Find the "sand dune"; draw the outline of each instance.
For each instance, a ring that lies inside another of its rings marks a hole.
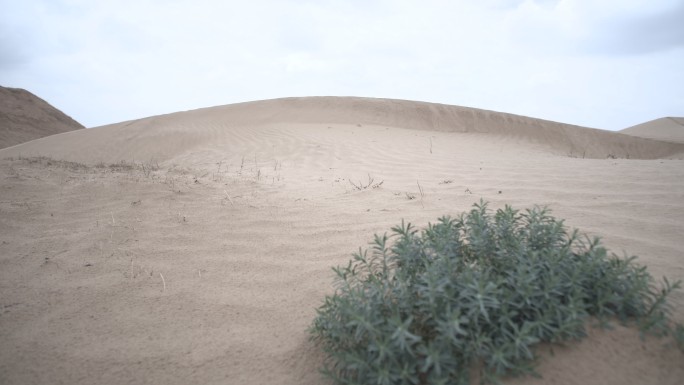
[[[612,251],[637,255],[655,276],[684,280],[684,166],[678,155],[684,144],[668,143],[494,112],[406,101],[324,97],[269,100],[189,111],[56,135],[0,151],[0,377],[2,384],[51,383],[170,383],[325,384],[317,370],[321,354],[308,342],[306,330],[325,294],[333,292],[331,266],[346,263],[353,251],[404,219],[421,227],[445,214],[457,214],[483,198],[497,208],[509,203],[519,208],[546,203],[569,225],[602,237]],[[510,383],[599,384],[680,384],[684,378],[684,355],[656,339],[641,340],[632,329],[620,328],[612,332],[592,331],[591,339],[541,354],[540,379],[510,379]],[[676,319],[684,322],[684,293],[673,295]],[[367,183],[369,177],[382,186],[358,191],[349,183]],[[87,164],[32,158],[28,156],[43,156]]]
[[[684,117],[665,117],[647,122],[627,128],[619,132],[632,136],[679,143],[684,143]]]
[[[213,148],[218,152],[233,139],[236,130],[244,130],[251,127],[282,127],[286,125],[310,126],[314,128],[325,128],[332,125],[389,127],[431,132],[481,134],[520,144],[558,155],[601,159],[608,157],[647,159],[678,157],[684,152],[684,144],[662,143],[612,132],[575,126],[509,114],[455,106],[397,100],[342,97],[309,97],[278,99],[236,104],[176,113],[110,125],[84,131],[54,136],[8,151],[6,155],[27,154],[40,154],[89,163],[132,159],[166,161],[186,153]],[[80,148],[78,152],[70,150],[75,147]]]
[[[0,87],[0,148],[8,147],[35,139],[60,133],[84,128],[83,126],[51,105],[26,90],[13,88]]]

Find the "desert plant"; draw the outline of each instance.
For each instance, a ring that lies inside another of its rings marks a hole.
[[[678,348],[682,351],[684,351],[684,325],[678,323],[675,327],[674,332],[674,338]]]
[[[666,279],[659,289],[645,268],[634,263],[634,257],[622,259],[608,253],[599,241],[567,230],[562,221],[551,216],[546,208],[537,207],[521,212],[507,206],[493,213],[483,201],[457,218],[446,216],[421,231],[404,222],[392,229],[393,236],[376,235],[370,252],[359,249],[346,266],[335,268],[337,292],[326,298],[310,328],[312,339],[319,343],[328,356],[323,373],[342,384],[468,384],[473,368],[479,368],[481,379],[494,383],[501,375],[533,373],[534,345],[542,341],[556,342],[584,337],[587,320],[596,319],[605,325],[611,319],[636,323],[644,332],[675,333],[667,316],[670,310],[665,299],[680,283],[670,284]]]
[[[364,184],[362,181],[359,181],[358,184],[353,182],[350,178],[349,182],[354,188],[355,189],[360,191],[365,190],[369,188],[374,189],[379,188],[384,182],[385,181],[381,181],[376,183],[374,177],[372,177],[369,173],[368,176],[368,182]]]

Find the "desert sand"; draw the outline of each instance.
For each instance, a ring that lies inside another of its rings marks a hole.
[[[656,140],[471,108],[384,99],[317,97],[260,101],[183,112],[59,134],[0,150],[0,384],[326,384],[317,369],[323,357],[308,339],[307,329],[325,295],[334,292],[332,266],[346,264],[352,253],[403,219],[421,227],[445,214],[457,215],[483,198],[495,209],[508,204],[520,209],[546,204],[569,226],[599,237],[616,254],[636,255],[655,277],[684,280],[684,144],[662,138]],[[539,350],[541,379],[526,377],[507,380],[516,384],[681,384],[684,379],[684,355],[661,339],[640,339],[635,329],[618,326],[613,331],[590,330],[590,339]],[[684,291],[672,296],[675,320],[684,321]],[[357,190],[350,182],[367,185],[370,177],[380,187]]]
[[[684,143],[684,117],[665,117],[642,123],[622,130],[619,132],[629,135],[640,137],[673,142]]]
[[[24,89],[4,87],[0,86],[0,148],[8,147],[32,140],[60,133],[84,128],[85,127],[42,99]]]

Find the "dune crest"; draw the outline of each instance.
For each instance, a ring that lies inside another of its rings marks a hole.
[[[448,133],[484,134],[539,148],[554,154],[585,158],[601,158],[611,157],[637,159],[651,159],[672,157],[684,153],[684,144],[663,143],[613,132],[576,126],[510,114],[457,106],[401,100],[348,97],[297,97],[248,102],[174,113],[104,126],[89,130],[44,139],[7,152],[8,155],[21,153],[49,155],[82,162],[117,161],[116,157],[141,159],[146,156],[162,160],[170,160],[181,154],[216,145],[229,139],[232,130],[238,128],[292,125],[318,125],[322,129],[330,125],[375,126]],[[76,154],[61,150],[76,145],[84,150]],[[147,153],[151,147],[163,148]]]
[[[0,148],[8,147],[40,138],[60,133],[84,128],[82,125],[34,94],[22,89],[4,87],[0,86]]]
[[[684,117],[664,117],[633,126],[622,130],[619,132],[629,135],[637,137],[653,139],[664,141],[680,143],[684,143]]]

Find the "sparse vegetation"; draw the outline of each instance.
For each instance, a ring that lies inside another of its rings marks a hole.
[[[424,191],[422,187],[419,182],[418,180],[417,183],[417,184],[419,192],[421,199],[421,205],[423,204],[423,200],[424,196],[425,196]]]
[[[84,164],[75,162],[60,160],[56,160],[48,157],[42,156],[26,157],[20,156],[16,158],[12,157],[6,159],[10,161],[18,161],[23,162],[30,165],[37,165],[55,167],[66,169],[73,171],[83,171],[89,169],[89,166]]]
[[[578,158],[579,156],[580,155],[575,155],[573,150],[571,150],[567,155],[568,157],[573,158]],[[586,150],[583,150],[582,153],[582,159],[585,159],[586,155]]]
[[[384,182],[385,181],[375,182],[374,176],[373,178],[369,173],[368,175],[368,180],[365,184],[361,181],[357,182],[359,183],[354,183],[350,178],[349,182],[355,189],[360,191],[362,190],[379,188]]]
[[[635,257],[623,259],[609,253],[598,241],[567,230],[562,221],[550,216],[547,209],[538,207],[520,212],[508,206],[493,213],[483,201],[457,218],[445,217],[421,231],[406,223],[392,228],[392,236],[376,235],[370,252],[359,250],[346,266],[334,268],[337,291],[326,298],[310,328],[311,335],[329,356],[322,372],[340,384],[468,384],[473,369],[479,369],[480,378],[487,382],[496,382],[501,375],[533,373],[534,345],[542,341],[555,342],[584,337],[587,321],[594,319],[605,325],[612,319],[635,324],[644,332],[658,335],[673,334],[680,347],[684,338],[684,327],[672,326],[667,296],[681,285],[664,280],[658,287],[645,268],[634,263]]]
[[[86,172],[94,170],[107,172],[128,173],[135,171],[140,171],[146,177],[151,177],[154,172],[160,170],[159,163],[153,160],[141,163],[133,162],[128,162],[123,160],[115,163],[110,163],[100,162],[92,166],[84,163],[55,159],[44,156],[29,157],[5,158],[12,162],[16,161],[31,165],[38,165],[46,167],[58,168],[76,172]]]

